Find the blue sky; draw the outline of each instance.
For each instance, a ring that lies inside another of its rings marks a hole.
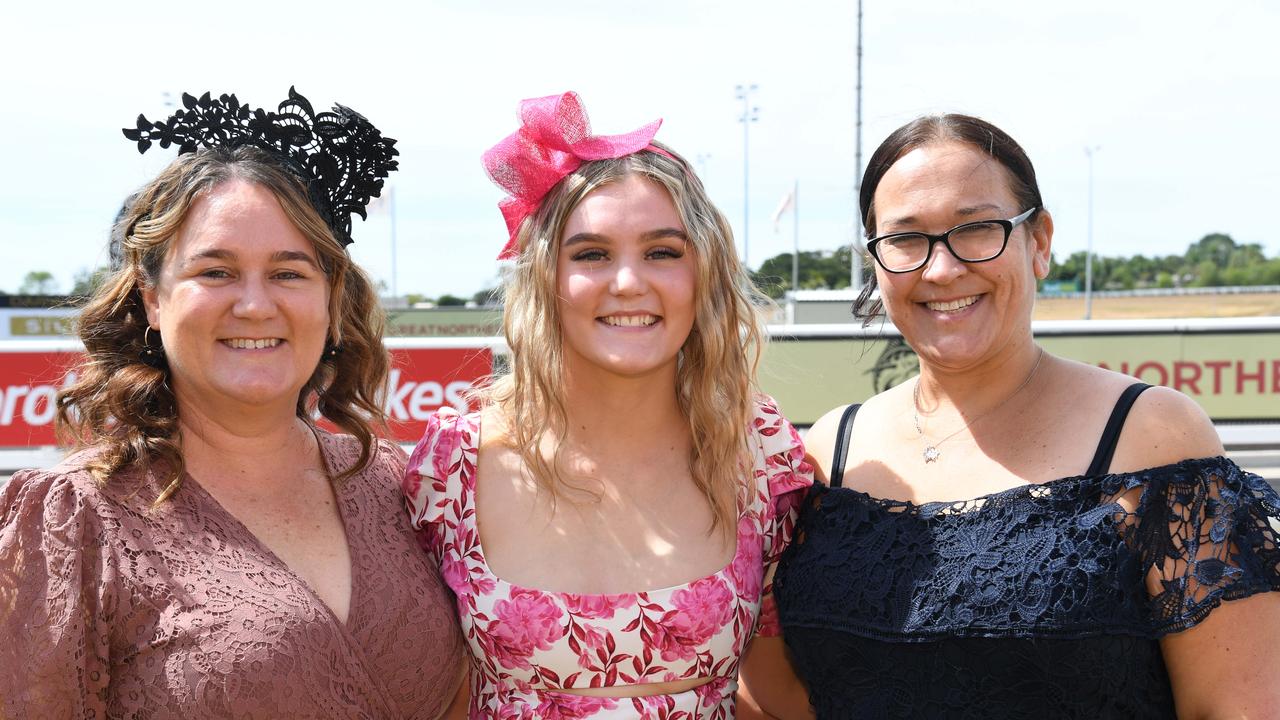
[[[319,107],[337,101],[361,111],[400,143],[402,170],[396,175],[399,292],[470,294],[497,281],[496,253],[505,241],[499,198],[478,163],[482,151],[515,128],[518,100],[573,89],[581,94],[598,133],[623,132],[662,116],[659,138],[695,161],[715,200],[743,236],[742,133],[734,85],[756,82],[759,120],[751,126],[750,264],[791,249],[790,219],[776,233],[770,217],[794,180],[800,183],[800,248],[828,250],[849,242],[853,231],[855,2],[728,1],[571,2],[255,3],[234,1],[194,4],[25,3],[9,12],[0,61],[6,69],[6,109],[0,116],[0,153],[10,170],[0,175],[0,234],[5,246],[0,288],[13,293],[28,270],[49,270],[65,291],[75,273],[104,263],[107,229],[121,200],[172,159],[172,150],[139,155],[119,133],[140,111],[153,119],[166,115],[165,93],[234,92],[245,102],[274,107],[294,84]],[[1055,252],[1061,257],[1085,247],[1088,168],[1084,148],[1095,146],[1095,251],[1111,255],[1178,253],[1207,232],[1222,232],[1280,254],[1273,204],[1280,182],[1280,151],[1274,120],[1280,113],[1280,53],[1271,36],[1280,25],[1280,5],[1257,0],[1215,4],[1169,1],[1051,3],[864,0],[864,160],[889,131],[920,113],[957,110],[982,116],[1005,128],[1029,150],[1056,223]],[[377,278],[391,284],[390,220],[376,215],[354,227],[353,255]]]

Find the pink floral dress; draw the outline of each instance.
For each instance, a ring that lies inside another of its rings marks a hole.
[[[543,591],[513,585],[494,575],[486,561],[476,525],[475,488],[480,416],[443,408],[432,417],[408,465],[404,488],[413,523],[440,564],[443,576],[456,595],[461,625],[472,655],[470,718],[555,720],[573,718],[646,718],[680,720],[730,720],[735,715],[734,698],[739,660],[753,634],[777,635],[777,618],[764,583],[792,535],[798,505],[813,478],[797,433],[768,398],[760,398],[754,414],[752,432],[754,467],[738,518],[737,546],[733,561],[716,573],[678,586],[636,593],[586,595]],[[558,690],[655,683],[707,677],[713,680],[687,692],[631,698],[583,696]]]

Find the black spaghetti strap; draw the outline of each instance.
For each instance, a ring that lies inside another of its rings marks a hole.
[[[1087,476],[1094,476],[1103,474],[1109,471],[1120,433],[1131,407],[1141,393],[1152,386],[1144,383],[1134,383],[1126,388],[1118,400],[1105,427],[1093,459],[1086,473]]]
[[[860,408],[861,404],[851,404],[846,408],[841,417],[837,432],[837,439],[831,467],[831,474],[829,481],[832,487],[841,487],[854,418]]]

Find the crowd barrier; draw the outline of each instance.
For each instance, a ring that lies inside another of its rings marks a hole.
[[[1194,398],[1220,427],[1238,426],[1243,445],[1280,448],[1280,317],[1119,321],[1046,321],[1034,323],[1037,339],[1050,353],[1123,372],[1149,383],[1173,387]],[[782,411],[799,427],[807,426],[836,404],[862,400],[916,374],[919,363],[892,324],[878,323],[866,328],[848,324],[772,326],[760,374],[762,389],[777,399]],[[453,337],[445,338],[386,338],[394,363],[384,402],[394,439],[410,444],[421,436],[427,416],[443,405],[468,410],[466,390],[504,361],[507,348],[501,337]],[[73,381],[83,347],[75,340],[0,340],[0,454],[53,446],[57,391]]]

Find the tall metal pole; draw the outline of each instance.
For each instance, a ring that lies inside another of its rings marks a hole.
[[[799,288],[798,284],[799,272],[798,273],[799,260],[798,256],[799,250],[799,212],[798,179],[793,181],[792,200],[793,224],[793,247],[792,280],[793,301]]]
[[[737,99],[742,101],[742,113],[739,119],[743,126],[743,158],[744,168],[743,175],[744,201],[743,216],[743,238],[744,256],[743,263],[749,268],[749,131],[750,123],[758,121],[759,108],[750,104],[750,95],[758,89],[755,83],[748,86],[737,85],[735,90]]]
[[[698,153],[696,156],[696,163],[698,167],[698,172],[699,178],[705,186],[707,179],[707,163],[711,157],[711,153]]]
[[[388,196],[388,207],[390,218],[391,264],[391,294],[392,298],[398,298],[397,273],[397,222],[395,196],[394,186],[387,188]]]
[[[860,196],[862,177],[862,12],[862,0],[858,0],[857,5],[856,85],[855,100],[856,107],[855,136],[855,178],[854,191],[855,221],[853,225],[853,237],[851,245],[850,285],[854,292],[860,291],[862,283],[862,265],[861,242],[863,236],[860,203]]]
[[[1085,306],[1084,319],[1091,319],[1092,299],[1093,213],[1093,201],[1094,197],[1093,184],[1093,155],[1101,146],[1088,146],[1084,149],[1088,160],[1088,194],[1087,217],[1087,243],[1085,263]]]

